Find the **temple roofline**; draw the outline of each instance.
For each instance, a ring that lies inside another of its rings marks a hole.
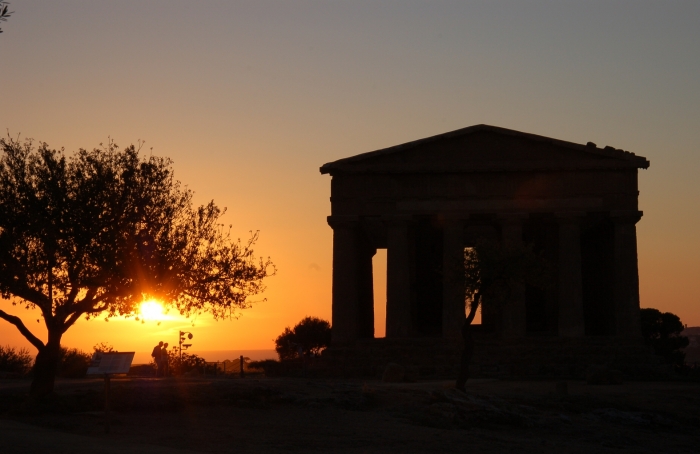
[[[499,127],[480,124],[382,149],[364,153],[324,164],[320,169],[321,174],[332,174],[336,172],[363,172],[369,170],[361,167],[362,161],[369,161],[375,158],[407,151],[420,146],[447,139],[455,138],[481,132],[490,132],[505,136],[521,138],[533,141],[549,143],[555,146],[584,152],[620,161],[618,165],[605,164],[599,167],[604,168],[638,168],[645,169],[649,167],[649,161],[645,158],[623,150],[608,146],[599,149],[594,143],[589,142],[585,145]],[[523,170],[527,171],[540,170],[559,170],[564,168],[559,165],[545,165],[538,164],[534,166],[519,166],[512,168],[500,168],[500,166],[487,165],[482,168],[478,166],[469,170],[478,171]],[[579,167],[572,167],[572,170],[578,170],[583,168]],[[420,168],[414,170],[420,173]],[[591,166],[592,170],[598,166]]]

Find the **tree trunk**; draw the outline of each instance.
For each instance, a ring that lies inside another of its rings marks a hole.
[[[463,341],[463,349],[461,354],[458,377],[456,383],[456,389],[463,391],[466,391],[465,386],[469,376],[469,367],[473,354],[474,346],[474,342],[472,334],[471,326],[480,302],[480,293],[476,293],[470,308],[470,313],[465,319],[461,330],[461,334]]]
[[[37,355],[33,371],[33,379],[30,391],[31,395],[35,397],[43,397],[53,392],[55,379],[58,369],[60,354],[60,342],[62,333],[53,333],[49,330],[49,339],[45,346],[41,349]]]

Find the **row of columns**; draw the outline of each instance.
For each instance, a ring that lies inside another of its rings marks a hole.
[[[334,231],[333,250],[333,298],[332,309],[333,341],[340,342],[372,337],[374,336],[372,258],[376,251],[364,234],[358,216],[329,216],[328,221]],[[555,215],[559,224],[558,271],[558,334],[563,337],[581,337],[585,330],[583,304],[581,256],[581,225],[585,212],[562,212]],[[410,228],[411,216],[384,217],[387,235],[387,283],[386,334],[387,338],[405,338],[412,336],[411,265],[413,260]],[[615,226],[615,309],[616,335],[636,336],[640,333],[636,232],[635,224],[641,218],[641,211],[610,213]],[[463,233],[465,218],[444,218],[443,231],[443,296],[442,333],[445,338],[458,338],[464,318],[464,293],[459,274],[464,252]],[[513,292],[520,295],[502,310],[500,325],[503,336],[515,338],[524,336],[526,332],[526,312],[524,292]],[[523,240],[523,224],[529,215],[525,213],[510,213],[499,216],[503,245],[520,246]]]
[[[360,230],[359,218],[355,216],[348,216],[340,217],[329,217],[328,221],[334,232],[333,246],[332,321],[334,340],[343,341],[348,341],[360,338],[372,338],[374,334],[374,306],[372,268],[372,258],[377,251],[369,243]]]
[[[613,211],[610,216],[614,226],[614,296],[615,332],[617,336],[636,337],[641,336],[640,318],[638,266],[636,228],[636,223],[641,219],[642,211]],[[558,333],[564,337],[579,337],[585,334],[582,282],[581,255],[581,222],[586,214],[582,212],[569,212],[567,213],[558,213],[559,234],[558,283],[559,302]]]

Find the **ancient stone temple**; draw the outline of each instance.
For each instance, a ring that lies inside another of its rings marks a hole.
[[[462,259],[464,251],[483,236],[507,244],[530,244],[553,265],[556,282],[547,290],[527,288],[523,297],[496,311],[483,310],[482,325],[503,339],[548,338],[565,339],[595,337],[640,338],[636,226],[642,215],[638,208],[638,169],[648,169],[649,160],[629,152],[609,147],[600,148],[593,143],[578,144],[486,125],[479,125],[335,161],[321,166],[321,173],[331,175],[331,215],[327,220],[333,230],[333,279],[332,318],[334,346],[374,338],[374,299],[383,303],[384,296],[373,295],[373,271],[372,258],[379,248],[387,249],[386,339],[458,338],[464,317],[464,293],[457,280],[448,278],[447,268]]]

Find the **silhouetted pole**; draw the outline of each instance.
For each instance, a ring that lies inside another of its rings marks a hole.
[[[240,378],[244,378],[244,358],[242,354],[240,357]]]
[[[456,382],[456,389],[463,391],[465,391],[465,386],[469,376],[469,366],[473,355],[474,345],[474,341],[472,335],[472,329],[471,324],[475,316],[480,300],[480,293],[477,292],[474,296],[474,299],[471,304],[469,316],[465,317],[461,332],[463,343],[463,348],[460,359],[459,373]]]

